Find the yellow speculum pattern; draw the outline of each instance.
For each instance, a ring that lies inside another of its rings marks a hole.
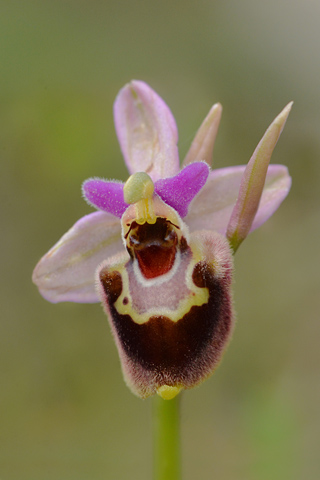
[[[130,290],[128,273],[126,268],[126,264],[116,264],[111,270],[117,271],[121,274],[122,282],[122,290],[121,294],[114,305],[118,313],[122,315],[130,315],[133,322],[141,325],[148,322],[150,317],[162,315],[168,318],[173,322],[177,322],[187,314],[193,306],[201,306],[209,301],[209,292],[208,288],[201,288],[196,286],[192,279],[192,275],[195,265],[202,260],[201,253],[194,242],[190,242],[190,246],[192,253],[186,272],[185,283],[181,285],[181,289],[185,289],[186,293],[185,297],[179,301],[173,310],[169,310],[166,306],[158,307],[154,309],[150,308],[146,311],[140,312],[134,308]],[[144,287],[147,295],[148,280],[145,280]],[[129,302],[123,302],[126,297]]]
[[[155,224],[156,222],[157,216],[155,215],[153,203],[154,185],[152,179],[144,172],[139,172],[130,176],[124,186],[124,199],[127,204],[135,204],[136,212],[136,221],[139,225],[143,225],[144,223]]]
[[[121,273],[123,285],[122,293],[115,303],[114,305],[119,314],[124,315],[129,315],[134,322],[141,325],[149,321],[150,317],[162,315],[165,316],[174,322],[179,321],[184,315],[188,313],[193,306],[201,306],[209,301],[209,292],[207,288],[199,288],[193,283],[191,274],[196,263],[197,262],[191,261],[188,270],[186,282],[186,286],[181,285],[182,288],[188,288],[185,298],[181,300],[174,310],[170,310],[164,306],[161,308],[149,309],[142,313],[134,309],[132,303],[129,285],[129,281],[125,267],[114,269]],[[129,299],[129,302],[125,305],[123,301],[125,297]]]

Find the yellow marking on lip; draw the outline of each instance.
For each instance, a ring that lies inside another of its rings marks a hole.
[[[117,300],[114,305],[117,311],[121,315],[129,315],[134,322],[141,325],[142,324],[147,323],[152,316],[164,316],[168,318],[173,322],[177,322],[187,314],[193,306],[201,306],[209,302],[209,292],[207,288],[202,288],[194,287],[199,292],[193,297],[192,292],[185,298],[181,301],[175,310],[170,310],[165,307],[158,307],[148,310],[143,313],[140,313],[135,310],[132,305],[130,296],[128,292],[123,291],[121,295]],[[124,297],[130,298],[128,304],[123,304]]]
[[[184,288],[188,289],[184,298],[182,298],[174,309],[169,309],[164,305],[151,308],[141,313],[134,308],[130,291],[128,273],[124,265],[122,265],[120,270],[118,265],[116,269],[121,273],[122,281],[122,292],[114,305],[119,315],[128,315],[131,317],[132,321],[140,325],[147,323],[152,316],[164,316],[168,318],[173,322],[177,322],[187,314],[193,306],[201,306],[209,302],[209,289],[205,288],[197,287],[192,280],[192,273],[195,265],[201,260],[195,252],[192,253],[194,258],[190,258],[190,262],[186,271],[186,281]],[[123,301],[126,296],[128,302]],[[146,294],[148,293],[146,288]]]

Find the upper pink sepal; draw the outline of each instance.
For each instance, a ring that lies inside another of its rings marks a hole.
[[[114,105],[114,118],[117,135],[126,164],[130,173],[145,172],[155,181],[161,178],[173,176],[179,171],[179,161],[177,145],[178,136],[175,120],[169,108],[156,92],[143,82],[134,80],[128,84],[119,92]]]
[[[105,212],[94,212],[80,219],[50,250],[39,262],[33,272],[33,281],[38,287],[40,292],[45,299],[54,303],[65,301],[84,303],[93,303],[99,301],[95,288],[95,272],[99,264],[108,257],[123,249],[120,223],[118,219],[112,215]]]
[[[235,253],[236,250],[249,233],[258,209],[264,185],[268,167],[271,157],[273,151],[282,131],[292,106],[291,101],[276,118],[269,127],[255,150],[245,170],[241,183],[238,198],[230,219],[227,229],[227,237]]]

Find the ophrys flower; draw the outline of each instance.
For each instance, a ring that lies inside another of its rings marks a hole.
[[[291,182],[286,167],[279,165],[269,166],[270,158],[291,108],[290,103],[272,123],[261,140],[247,166],[230,167],[211,171],[210,166],[213,148],[222,110],[220,104],[214,105],[198,131],[180,171],[177,144],[177,129],[172,113],[160,97],[145,82],[133,81],[121,90],[115,102],[114,111],[116,130],[123,155],[131,176],[125,184],[93,178],[83,183],[83,194],[87,201],[99,210],[80,219],[40,261],[34,271],[33,279],[43,296],[49,301],[102,302],[107,313],[118,349],[126,382],[134,393],[144,398],[157,393],[164,398],[171,398],[181,390],[196,386],[213,373],[229,341],[234,322],[231,291],[233,264],[233,254],[249,232],[258,227],[272,215],[289,191]]]

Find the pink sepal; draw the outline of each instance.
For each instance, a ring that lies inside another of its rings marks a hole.
[[[242,177],[244,173],[246,166],[237,166],[214,170],[210,172],[208,180],[203,188],[192,202],[190,206],[189,212],[185,219],[191,231],[202,229],[214,230],[224,235],[226,234],[227,227],[234,207],[236,203]],[[265,183],[258,210],[250,229],[252,231],[259,227],[275,212],[290,190],[291,182],[291,178],[286,167],[282,165],[269,165]]]
[[[80,219],[50,250],[39,262],[33,271],[33,281],[38,287],[40,292],[45,299],[53,303],[64,301],[84,303],[93,303],[99,301],[95,289],[95,271],[101,262],[122,249],[121,229],[119,219],[110,214],[103,212],[94,212]]]
[[[130,174],[143,171],[149,174],[154,181],[163,178],[175,175],[179,170],[179,161],[177,145],[178,135],[175,120],[169,108],[156,92],[144,82],[133,80],[119,92],[114,105],[114,116],[116,131],[123,155]]]

